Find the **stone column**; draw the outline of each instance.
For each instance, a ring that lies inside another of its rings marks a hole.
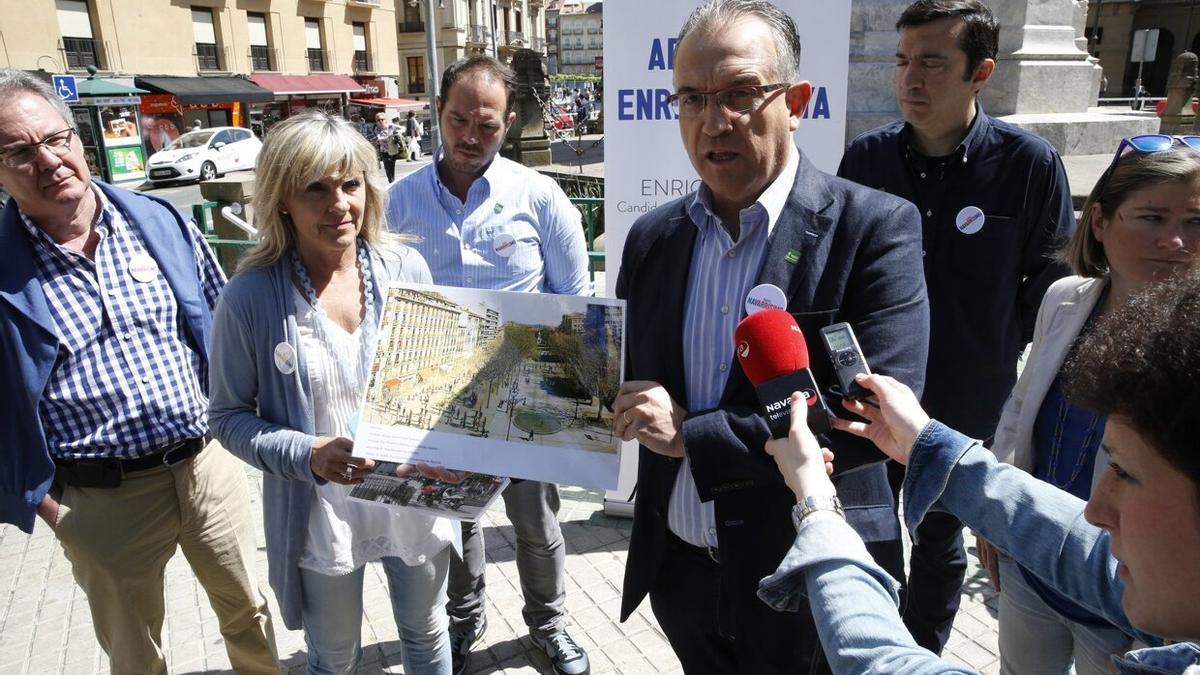
[[[545,70],[541,54],[529,49],[522,48],[515,51],[511,62],[518,84],[516,111],[518,118],[508,133],[504,156],[528,166],[543,166],[551,163],[549,139],[545,131],[542,105],[549,95]]]
[[[1084,112],[1096,102],[1101,74],[1081,44],[1087,6],[1086,0],[1008,0],[989,4],[1001,26],[997,71],[980,96],[989,114],[1052,113]]]
[[[1095,110],[1102,73],[1095,60],[1087,54],[1083,35],[1088,0],[984,0],[1001,25],[996,70],[979,97],[987,113],[1042,135],[1062,154],[1089,154],[1110,152],[1121,137],[1157,131],[1157,118]],[[900,118],[894,96],[895,51],[899,36],[894,27],[907,2],[903,0],[852,0],[849,77],[853,85],[847,105],[847,141],[866,130]]]

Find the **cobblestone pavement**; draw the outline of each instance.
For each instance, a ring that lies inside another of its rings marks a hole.
[[[86,600],[74,582],[68,564],[48,528],[40,524],[31,538],[10,525],[0,526],[0,673],[7,675],[108,673],[107,659],[95,641]],[[560,517],[568,548],[566,588],[571,633],[588,652],[594,674],[681,673],[681,669],[645,602],[627,623],[618,623],[620,591],[630,527],[629,521],[604,516],[601,493],[564,486]],[[484,518],[489,564],[487,580],[489,630],[468,664],[470,673],[552,673],[548,660],[531,643],[521,617],[522,600],[515,566],[513,531],[499,503]],[[176,555],[167,566],[167,621],[162,635],[171,673],[214,673],[231,672],[214,614],[182,555]],[[945,656],[989,674],[998,673],[995,596],[972,558],[960,612]],[[402,673],[398,643],[382,568],[372,563],[366,575],[362,638],[365,651],[363,673]],[[300,631],[287,631],[276,622],[279,652],[289,673],[304,672],[304,641]],[[266,563],[260,527],[258,570],[265,589]],[[256,502],[261,494],[259,472],[247,468]],[[268,589],[274,616],[279,614]]]

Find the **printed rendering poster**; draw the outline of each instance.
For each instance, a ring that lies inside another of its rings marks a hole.
[[[354,454],[387,462],[421,462],[455,469],[596,488],[613,488],[617,483],[619,438],[613,436],[611,405],[623,376],[624,301],[612,299],[401,284],[389,290],[379,333],[378,345],[356,436]]]
[[[469,476],[460,483],[454,484],[418,475],[403,477],[394,474],[397,464],[388,462],[378,462],[373,472],[360,484],[355,486],[350,493],[351,498],[392,507],[410,508],[435,515],[461,520],[476,520],[487,511],[510,481],[506,478],[476,473]]]

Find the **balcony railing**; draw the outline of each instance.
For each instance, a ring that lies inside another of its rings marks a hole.
[[[545,52],[546,44],[547,44],[546,39],[539,37],[534,37],[530,39],[529,48],[535,51],[540,52]]]
[[[218,45],[210,43],[195,43],[194,53],[199,71],[222,71],[221,51]]]
[[[307,48],[307,58],[310,72],[327,72],[329,60],[327,50],[314,48]]]
[[[511,47],[523,47],[527,45],[527,41],[524,33],[520,31],[505,31],[505,44]]]
[[[402,33],[422,33],[426,30],[423,21],[404,21],[399,24],[399,31]]]
[[[68,70],[83,70],[90,65],[102,70],[103,68],[97,43],[93,38],[83,38],[63,37],[61,41],[60,50]]]
[[[267,46],[255,45],[251,45],[249,51],[249,57],[251,65],[251,70],[259,72],[266,71],[268,72],[277,70],[278,56],[277,50]]]
[[[481,25],[470,25],[468,31],[467,44],[484,45],[489,44],[491,39],[491,31],[489,27]]]
[[[373,72],[371,65],[371,59],[368,52],[364,50],[356,50],[353,55],[353,67],[355,73],[369,73]]]
[[[420,81],[410,82],[407,87],[407,93],[412,94],[424,94],[426,90],[424,79]]]

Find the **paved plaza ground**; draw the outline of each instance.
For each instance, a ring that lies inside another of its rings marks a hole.
[[[9,675],[109,673],[106,657],[96,643],[85,598],[74,583],[68,564],[50,530],[40,523],[31,537],[9,525],[0,526],[0,674]],[[604,516],[600,492],[563,487],[561,518],[568,551],[566,585],[571,634],[588,650],[594,675],[676,673],[682,671],[645,602],[627,623],[618,623],[620,592],[631,521]],[[552,673],[548,660],[533,647],[521,618],[521,599],[514,557],[514,534],[499,501],[483,520],[489,561],[487,592],[490,629],[470,661],[469,672],[481,674]],[[167,567],[167,621],[162,635],[171,674],[228,673],[229,666],[214,614],[182,555],[176,555]],[[998,673],[995,597],[972,557],[961,610],[945,656],[989,674]],[[382,569],[373,563],[366,573],[362,638],[365,651],[364,673],[404,673]],[[281,657],[289,673],[304,673],[304,641],[300,631],[287,631],[277,622],[276,630]],[[261,532],[261,474],[247,467],[259,526],[258,574],[265,587],[266,561]],[[268,592],[275,617],[278,606]]]

